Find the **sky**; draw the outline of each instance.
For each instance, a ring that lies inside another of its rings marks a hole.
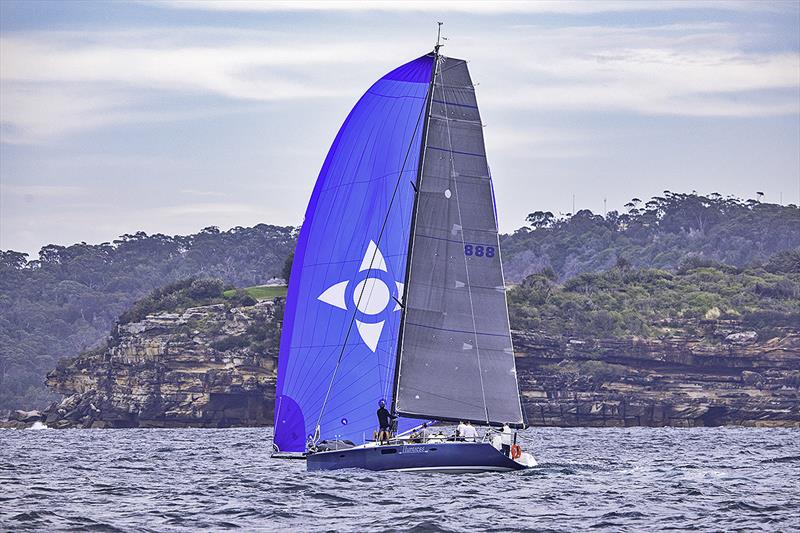
[[[800,2],[649,1],[535,2],[242,2],[238,1],[50,2],[0,0],[0,248],[36,254],[43,245],[109,242],[126,232],[189,234],[214,224],[222,229],[258,224],[299,225],[320,167],[342,121],[363,92],[386,72],[432,49],[438,21],[443,21],[444,55],[467,59],[479,100],[502,232],[524,226],[526,214],[540,209],[565,214],[575,209],[620,210],[633,197],[645,199],[666,190],[754,198],[757,190],[765,193],[764,201],[800,204]]]

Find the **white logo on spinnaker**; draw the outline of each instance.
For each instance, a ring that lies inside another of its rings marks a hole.
[[[392,299],[390,290],[384,281],[378,278],[369,276],[356,285],[352,297],[352,304],[363,315],[375,316],[385,311]],[[381,320],[377,322],[367,322],[357,319],[355,321],[361,340],[369,347],[371,351],[375,353],[386,320]],[[331,286],[318,296],[319,300],[340,309],[348,310],[348,304],[346,300],[346,291],[350,281],[342,281]],[[370,241],[359,268],[359,272],[372,269],[388,272],[384,257],[374,242]],[[397,300],[402,300],[404,284],[395,280],[396,296]],[[402,308],[396,302],[393,311],[397,311]]]

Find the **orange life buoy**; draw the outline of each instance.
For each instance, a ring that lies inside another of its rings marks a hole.
[[[519,445],[515,444],[513,444],[510,450],[511,454],[511,458],[516,460],[517,459],[522,455],[521,447]]]

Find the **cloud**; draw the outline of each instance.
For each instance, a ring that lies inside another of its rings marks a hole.
[[[354,11],[398,12],[403,11],[418,12],[496,14],[541,13],[576,14],[595,14],[599,13],[711,9],[716,10],[747,11],[779,11],[793,8],[775,3],[756,1],[695,0],[691,2],[680,0],[595,1],[577,0],[541,0],[533,1],[505,0],[454,0],[438,2],[423,0],[390,1],[380,0],[315,0],[293,1],[230,0],[164,0],[156,3],[167,8],[216,11],[255,12]]]
[[[4,142],[21,143],[42,141],[57,135],[119,123],[185,119],[222,112],[238,112],[242,107],[231,105],[240,102],[271,102],[289,100],[325,99],[352,95],[364,87],[347,86],[354,78],[341,74],[343,64],[349,64],[349,71],[364,69],[361,54],[367,45],[358,41],[330,42],[324,39],[314,43],[288,45],[288,35],[274,33],[260,34],[212,28],[181,30],[169,28],[149,28],[136,31],[38,32],[13,34],[0,40],[0,88],[4,103],[0,112]],[[220,99],[214,105],[207,103],[188,110],[185,105],[165,106],[159,94],[183,95],[188,102],[195,100],[190,96],[206,96]],[[391,57],[392,51],[402,57],[396,46],[372,47]],[[339,73],[331,84],[331,72]],[[211,42],[215,45],[202,45],[197,42]]]
[[[505,78],[502,83],[483,83],[477,91],[485,108],[512,108],[538,110],[611,111],[630,112],[647,115],[720,116],[743,117],[800,113],[797,91],[800,87],[800,55],[796,53],[772,52],[744,52],[757,37],[752,34],[738,36],[737,28],[722,24],[701,25],[671,25],[641,28],[621,27],[567,27],[557,28],[518,26],[509,41],[509,50],[527,50],[527,54],[509,52],[512,58],[503,62],[489,62],[484,74],[494,81]],[[503,73],[513,68],[513,76]]]
[[[2,184],[0,187],[1,196],[14,196],[23,197],[28,200],[36,198],[72,198],[85,195],[88,191],[85,187],[75,186],[35,185],[8,185]]]
[[[237,30],[219,27],[151,27],[116,31],[50,32],[13,32],[0,39],[0,88],[4,104],[0,110],[2,141],[8,143],[35,143],[72,132],[133,122],[173,121],[241,111],[243,105],[322,99],[353,102],[379,74],[398,64],[417,48],[410,37],[392,38],[377,27],[355,37],[333,35],[327,30],[297,28],[296,32]],[[741,117],[792,114],[800,111],[796,92],[800,84],[800,54],[781,52],[747,52],[767,36],[771,28],[762,26],[747,32],[730,23],[710,22],[638,26],[575,26],[558,27],[517,24],[466,27],[461,41],[449,41],[447,50],[471,59],[473,74],[482,84],[477,93],[485,110],[515,109],[537,111],[615,111],[651,115],[718,116]],[[594,3],[514,3],[496,9],[544,10],[564,5],[561,9],[601,9]],[[201,9],[237,9],[237,4],[202,2]],[[246,9],[285,9],[274,3],[256,3]],[[764,4],[725,4],[725,9],[753,9]],[[396,3],[377,3],[375,9],[387,9]],[[487,9],[495,3],[480,3],[470,7]],[[610,2],[603,9],[631,5]],[[346,3],[324,9],[352,9]],[[641,9],[658,9],[659,3]],[[174,7],[198,7],[191,3]]]
[[[28,82],[16,84],[3,79],[0,83],[3,105],[0,114],[4,142],[19,143],[47,138],[53,135],[94,128],[108,124],[119,123],[130,117],[130,112],[124,112],[129,100],[117,91],[101,90],[90,87],[79,87],[71,86],[67,83],[50,83],[40,84]]]
[[[597,156],[603,154],[606,149],[596,138],[587,132],[579,133],[575,130],[560,128],[532,126],[528,123],[514,126],[487,127],[485,131],[485,140],[487,147],[487,153],[493,154],[492,160],[498,159],[507,155],[511,156],[520,155],[531,158],[540,159],[553,159]]]
[[[38,36],[33,38],[17,37],[4,38],[0,42],[0,74],[4,82],[116,84],[127,87],[141,87],[150,89],[219,94],[232,99],[275,100],[323,97],[337,94],[336,89],[324,84],[302,83],[300,74],[311,65],[338,63],[357,57],[355,44],[292,47],[235,45],[229,46],[127,46],[114,39],[85,44],[71,40]],[[108,93],[118,90],[112,86]],[[90,95],[93,101],[98,95]]]
[[[794,89],[800,85],[800,63],[794,54],[753,55],[721,53],[710,51],[689,54],[663,49],[605,51],[582,57],[562,57],[560,62],[532,62],[522,67],[531,78],[540,81],[504,90],[502,99],[497,88],[492,88],[492,97],[500,106],[547,109],[578,110],[607,110],[630,111],[645,114],[666,114],[690,116],[759,116],[798,113],[800,106],[794,93],[776,94],[773,90]]]
[[[223,192],[193,189],[184,189],[180,190],[180,194],[191,196],[208,197],[223,197],[227,195]]]
[[[263,209],[260,209],[253,205],[237,203],[220,203],[208,202],[206,203],[191,203],[155,208],[150,210],[157,214],[169,217],[181,217],[189,215],[214,215],[218,216],[223,215],[238,216],[244,213],[252,214],[259,213],[264,213]]]

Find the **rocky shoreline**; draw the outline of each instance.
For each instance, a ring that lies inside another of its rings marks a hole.
[[[800,427],[800,331],[785,328],[778,337],[763,342],[735,321],[709,320],[689,325],[706,331],[702,338],[677,334],[654,340],[633,338],[588,340],[546,336],[521,331],[513,332],[523,402],[530,426],[666,426],[687,427],[732,425],[770,427]],[[220,304],[190,308],[178,313],[156,313],[136,322],[116,326],[106,347],[67,359],[47,376],[47,385],[65,398],[42,412],[10,412],[0,427],[28,427],[37,422],[53,428],[207,427],[263,426],[272,424],[282,299],[275,299],[242,308]]]
[[[117,326],[106,348],[65,360],[47,376],[47,386],[66,397],[50,406],[43,414],[46,426],[56,428],[200,427],[262,426],[272,424],[277,355],[277,322],[274,317],[282,302],[266,300],[249,307],[230,308],[223,304],[189,308],[180,313],[161,313],[147,316],[144,320]]]
[[[529,425],[598,427],[609,426],[665,426],[688,427],[732,425],[766,427],[800,427],[800,333],[786,330],[784,336],[759,343],[749,331],[726,334],[727,340],[715,345],[680,337],[655,340],[633,339],[608,339],[593,341],[544,337],[529,333],[516,333],[515,348],[524,354],[517,358],[523,401]],[[737,324],[708,321],[705,326],[711,328],[731,328]]]

